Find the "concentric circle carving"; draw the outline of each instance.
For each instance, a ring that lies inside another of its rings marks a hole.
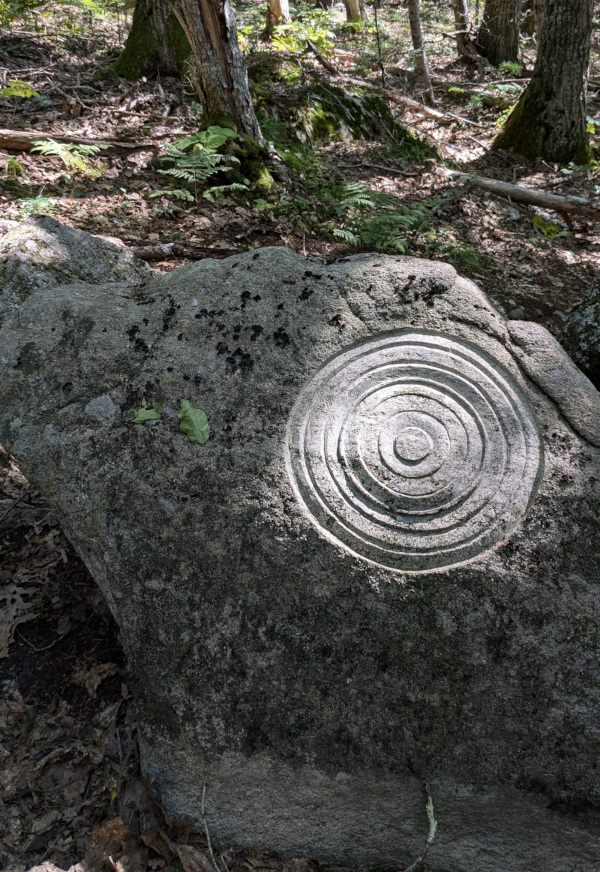
[[[303,389],[289,418],[287,466],[297,495],[321,531],[359,556],[380,565],[405,572],[423,572],[467,562],[505,538],[520,521],[535,492],[542,466],[542,444],[533,413],[516,382],[501,365],[464,341],[442,334],[423,332],[407,332],[370,340],[337,355],[327,363]]]

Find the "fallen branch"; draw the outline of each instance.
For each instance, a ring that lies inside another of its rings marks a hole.
[[[465,182],[493,194],[519,202],[551,210],[563,214],[571,213],[578,214],[600,221],[600,207],[594,205],[591,201],[580,197],[555,195],[468,173],[461,172],[440,167],[439,171],[450,178]]]
[[[313,54],[321,65],[330,72],[333,76],[339,76],[340,73],[333,64],[330,63],[319,51],[313,42],[309,39],[306,40],[308,48]]]
[[[369,82],[364,81],[350,77],[344,77],[344,82],[349,82],[362,88],[374,91],[392,103],[403,104],[414,111],[427,117],[435,118],[441,122],[451,123],[451,120],[457,120],[469,125],[484,129],[485,125],[462,116],[447,112],[443,112],[421,104],[402,94]]]
[[[32,148],[35,141],[53,139],[59,142],[83,145],[102,145],[114,149],[156,148],[153,142],[129,142],[98,140],[91,138],[81,137],[71,134],[62,134],[46,131],[0,129],[0,148],[5,148],[11,151],[28,151]]]

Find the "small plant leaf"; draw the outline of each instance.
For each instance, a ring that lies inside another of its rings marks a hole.
[[[162,402],[153,402],[152,407],[147,406],[145,398],[142,401],[142,407],[135,412],[133,423],[142,423],[148,420],[157,420],[160,416],[159,412],[162,407]]]
[[[16,79],[7,82],[5,87],[0,90],[0,97],[19,97],[24,98],[39,97],[40,95],[30,84],[25,81]]]
[[[180,428],[188,437],[190,442],[202,444],[206,442],[209,437],[210,432],[210,428],[207,417],[204,411],[200,409],[192,407],[191,403],[186,400],[182,400],[180,409],[178,413],[178,417],[180,421]]]

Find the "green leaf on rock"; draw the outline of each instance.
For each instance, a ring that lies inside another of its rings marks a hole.
[[[160,417],[159,413],[162,406],[162,402],[153,402],[152,407],[148,407],[145,398],[142,401],[142,407],[135,412],[135,416],[132,423],[142,423],[148,420],[156,420]]]
[[[182,400],[180,409],[178,413],[178,417],[180,421],[180,428],[188,437],[191,442],[202,444],[206,442],[209,437],[210,432],[210,428],[207,417],[204,411],[200,409],[192,407],[191,403],[186,400]]]

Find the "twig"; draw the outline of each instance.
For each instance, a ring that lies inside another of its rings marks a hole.
[[[4,520],[12,510],[14,508],[23,500],[28,493],[27,489],[17,498],[13,500],[12,504],[10,505],[0,517],[0,523],[4,521]]]
[[[205,833],[209,854],[215,869],[218,872],[219,868],[214,853],[208,827],[205,812],[205,801],[207,786],[206,780],[203,785],[201,801],[201,818]]]
[[[378,9],[380,0],[376,0],[373,4],[376,39],[378,52],[378,61],[381,72],[382,88],[386,88],[386,84],[385,73],[381,49],[380,34],[378,20]]]
[[[390,174],[403,176],[404,177],[417,177],[419,173],[407,173],[395,168],[368,162],[362,161],[358,163],[352,164],[338,163],[335,165],[339,168],[352,169],[360,169],[364,167],[376,169],[383,171]]]
[[[323,56],[319,51],[313,42],[309,39],[307,39],[306,42],[309,49],[313,54],[322,66],[329,71],[332,75],[336,76],[340,76],[340,71]]]
[[[43,647],[39,648],[34,645],[30,641],[25,638],[19,629],[16,629],[16,634],[20,637],[22,641],[26,643],[34,652],[39,653],[43,651],[47,650],[53,647],[59,641],[63,639],[66,634],[59,635],[52,643]]]
[[[481,147],[485,149],[487,148],[487,145],[479,140],[473,136],[469,134],[465,133],[464,135],[468,138],[470,139]]]

